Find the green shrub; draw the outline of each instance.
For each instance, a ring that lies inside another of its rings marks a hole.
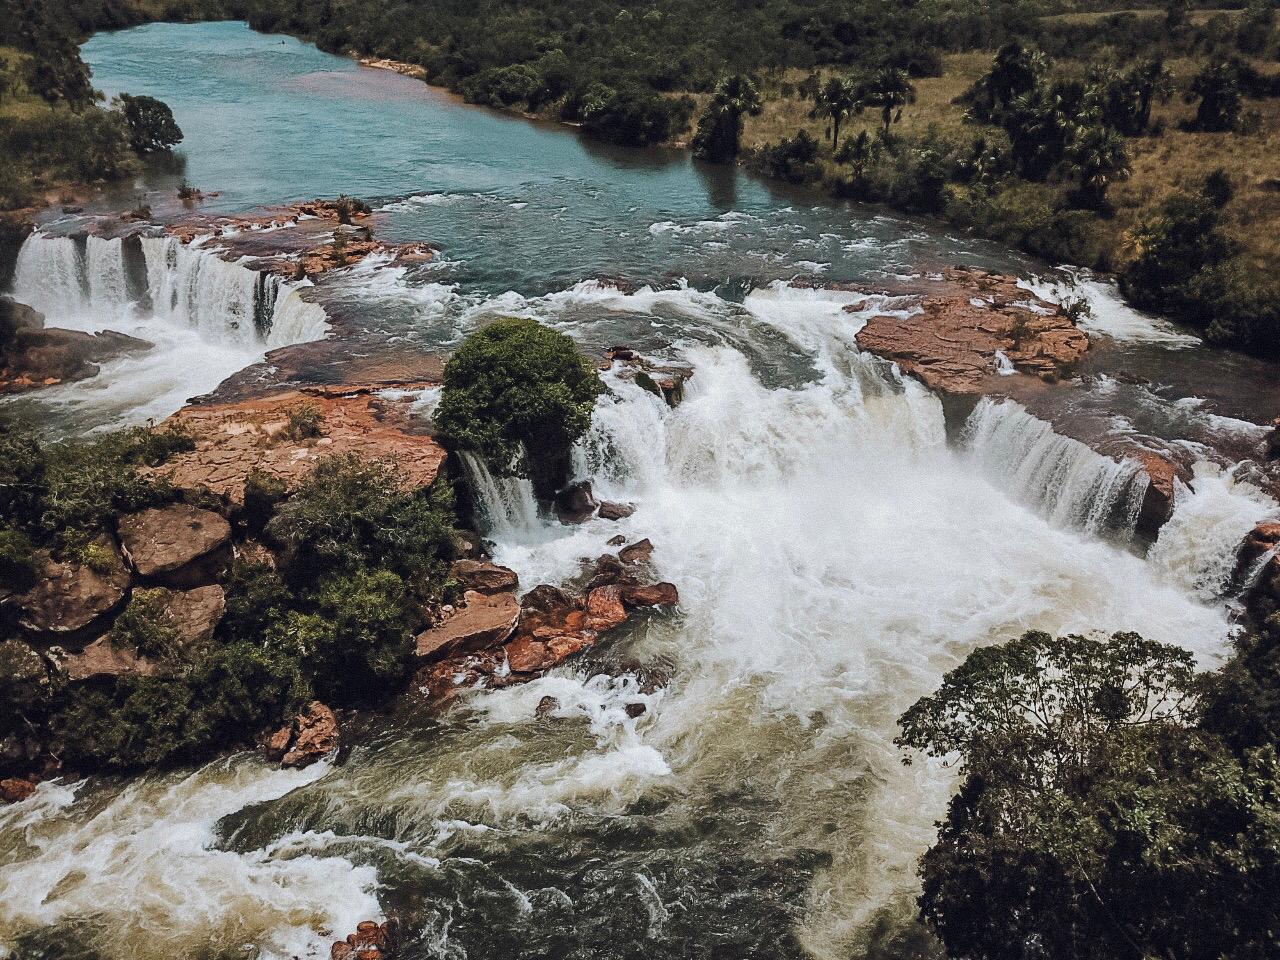
[[[217,629],[217,639],[228,644],[243,643],[261,645],[271,624],[284,616],[291,602],[289,591],[279,574],[268,565],[236,559],[223,583],[225,598],[225,611]]]
[[[452,551],[452,501],[444,485],[427,490],[405,491],[403,479],[389,464],[348,455],[323,459],[266,527],[268,536],[288,550],[288,575],[292,583],[314,583],[317,578],[333,573],[383,566],[414,582],[415,588],[428,596],[438,585]]]
[[[530,476],[540,496],[549,497],[562,484],[567,472],[571,446],[588,430],[594,403],[603,388],[595,371],[570,338],[528,319],[503,318],[472,334],[445,366],[443,394],[434,416],[440,435],[454,447],[474,451],[486,459],[497,473],[517,472]]]
[[[13,590],[24,591],[35,585],[38,575],[39,567],[33,545],[26,533],[7,527],[0,527],[0,583]]]
[[[360,570],[349,575],[327,579],[315,594],[313,612],[292,611],[269,628],[266,647],[273,653],[279,652],[302,663],[311,675],[317,694],[329,702],[345,703],[377,700],[398,687],[407,675],[412,651],[412,612],[403,581],[388,570]]]
[[[255,467],[248,474],[245,481],[243,504],[239,517],[248,530],[255,533],[262,530],[273,514],[276,508],[287,496],[287,486],[283,480]]]
[[[161,589],[135,589],[132,594],[128,604],[113,623],[110,633],[111,643],[118,647],[135,650],[139,656],[157,660],[167,659],[175,654],[179,638],[168,612],[169,591]]]
[[[288,420],[283,434],[292,441],[299,442],[320,437],[322,433],[323,416],[319,408],[312,404],[304,404],[289,410],[288,415]]]

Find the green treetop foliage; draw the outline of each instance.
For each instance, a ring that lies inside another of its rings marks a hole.
[[[588,430],[594,404],[603,387],[594,369],[570,338],[530,319],[505,317],[471,334],[445,366],[442,396],[433,418],[442,437],[455,447],[480,454],[498,474],[517,473],[530,476],[541,495],[549,496],[563,479],[571,446]]]
[[[840,128],[843,122],[860,109],[860,91],[858,85],[851,77],[832,77],[813,92],[814,105],[810,112],[810,118],[826,120],[833,151],[840,150]]]
[[[699,123],[693,146],[696,154],[714,162],[732,162],[738,156],[744,116],[756,116],[762,112],[762,104],[757,85],[751,77],[739,74],[726,78],[719,83]]]
[[[885,68],[878,71],[868,79],[858,85],[856,97],[859,108],[868,107],[880,110],[884,134],[887,138],[891,123],[901,120],[903,107],[916,101],[916,91],[905,70],[897,68]]]
[[[1190,653],[1125,633],[1106,639],[1072,636],[1059,639],[1035,631],[1009,643],[977,651],[901,718],[900,745],[941,758],[960,757],[962,782],[935,844],[921,860],[921,911],[953,956],[981,960],[1077,960],[1082,957],[1133,960],[1167,956],[1196,960],[1273,957],[1280,948],[1280,905],[1272,894],[1280,878],[1280,769],[1272,746],[1236,756],[1215,737],[1194,727],[1200,709]]]
[[[118,95],[113,104],[123,115],[128,127],[130,143],[133,150],[140,155],[167,150],[183,140],[183,133],[176,123],[171,109],[163,102],[155,98],[143,95],[135,96],[126,93]]]

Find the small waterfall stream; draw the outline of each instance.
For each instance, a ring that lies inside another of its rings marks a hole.
[[[1056,433],[1050,424],[1028,413],[1020,404],[1010,400],[982,398],[965,424],[965,445],[985,473],[1015,497],[1035,506],[1054,522],[1095,535],[1110,529],[1122,538],[1131,538],[1150,478],[1134,460],[1115,460],[1096,452],[1083,443]]]
[[[134,313],[147,313],[170,324],[193,330],[207,339],[250,348],[272,347],[322,338],[327,330],[323,308],[296,295],[299,285],[285,283],[276,276],[224,260],[215,251],[195,243],[185,244],[173,237],[142,237],[132,244],[120,238],[60,237],[37,232],[28,237],[19,253],[13,284],[13,297],[45,314],[49,324],[96,330],[126,321]],[[137,273],[145,278],[145,289],[131,290],[130,276]],[[142,263],[128,262],[137,249]]]

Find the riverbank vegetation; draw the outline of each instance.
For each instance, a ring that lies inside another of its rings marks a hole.
[[[136,171],[139,157],[168,150],[183,138],[168,106],[153,98],[122,95],[115,103],[105,104],[92,85],[90,74],[77,49],[83,25],[59,5],[23,0],[0,1],[0,212],[38,204],[48,194],[73,185],[119,179]]]
[[[27,427],[9,421],[0,426],[0,564],[6,602],[0,608],[0,775],[28,775],[42,757],[74,771],[130,770],[202,760],[228,749],[249,746],[257,734],[278,725],[314,696],[336,707],[378,704],[403,688],[412,666],[412,632],[455,593],[448,568],[454,554],[454,512],[450,487],[443,480],[425,489],[410,489],[392,466],[348,456],[324,458],[291,496],[267,477],[251,477],[242,509],[182,494],[144,471],[191,447],[191,438],[178,429],[134,429],[82,441],[45,444]],[[226,605],[201,636],[189,635],[190,585],[153,580],[127,569],[116,539],[123,520],[143,510],[181,503],[230,515],[238,555],[208,582]],[[107,666],[72,668],[90,643],[102,645]],[[79,633],[49,634],[79,615],[81,602],[94,602]],[[48,606],[56,623],[33,622],[23,611]],[[51,589],[44,599],[23,592],[60,579],[71,586]]]
[[[934,846],[921,858],[921,915],[941,938],[949,956],[988,960],[1015,960],[1032,956],[1055,960],[1092,956],[1131,960],[1170,955],[1195,960],[1275,956],[1280,947],[1280,911],[1273,893],[1280,880],[1280,765],[1275,754],[1275,672],[1252,670],[1257,644],[1251,640],[1221,672],[1197,676],[1189,652],[1132,635],[1058,638],[1036,632],[976,652],[902,716],[899,742],[912,756],[960,757],[960,784]]]

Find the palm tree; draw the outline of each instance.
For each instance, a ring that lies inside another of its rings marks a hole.
[[[1128,151],[1123,136],[1113,128],[1099,124],[1091,124],[1073,129],[1065,160],[1080,181],[1078,196],[1081,205],[1089,209],[1104,209],[1106,205],[1105,194],[1111,183],[1127,178],[1130,174]]]
[[[737,73],[720,81],[699,124],[693,143],[695,152],[706,159],[716,162],[732,162],[738,154],[744,115],[758,116],[762,110],[762,103],[757,85],[751,77]]]
[[[814,105],[809,115],[811,119],[825,118],[828,122],[828,134],[831,140],[833,152],[839,149],[839,136],[841,124],[858,109],[858,93],[856,85],[851,79],[835,77],[828,80],[814,95]]]
[[[903,106],[916,102],[915,89],[904,70],[893,68],[886,68],[879,71],[860,86],[858,100],[861,105],[879,107],[881,111],[884,137],[888,138],[890,124],[901,120]]]
[[[1151,109],[1153,102],[1167,102],[1171,97],[1174,89],[1172,74],[1161,59],[1151,58],[1140,62],[1130,70],[1127,78],[1134,88],[1137,100],[1134,124],[1137,133],[1145,132],[1150,122]]]

